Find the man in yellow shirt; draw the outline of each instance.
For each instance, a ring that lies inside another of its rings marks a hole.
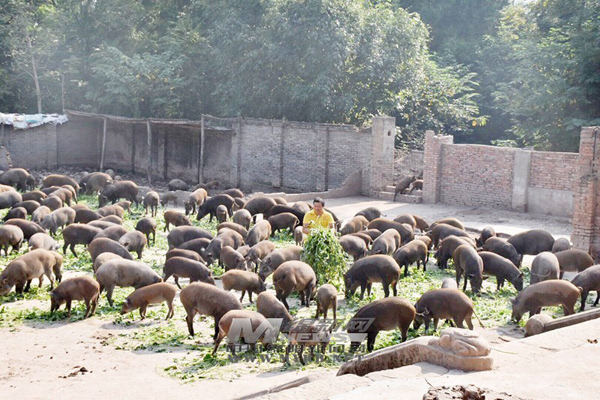
[[[306,235],[310,234],[310,229],[319,228],[319,227],[324,228],[334,229],[335,225],[333,217],[330,213],[324,210],[324,200],[319,197],[314,199],[313,203],[314,209],[305,214],[303,221],[303,231]]]

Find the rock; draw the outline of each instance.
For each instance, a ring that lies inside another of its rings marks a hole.
[[[547,323],[552,321],[553,319],[552,317],[546,314],[538,314],[528,319],[528,320],[525,326],[525,337],[536,335],[544,332],[544,325]]]

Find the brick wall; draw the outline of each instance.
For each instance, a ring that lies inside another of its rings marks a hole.
[[[452,145],[444,144],[442,151],[443,157],[442,161],[440,198],[443,203],[473,206],[484,205],[505,208],[510,208],[512,203],[513,168],[514,164],[514,149],[474,145]]]
[[[571,216],[574,208],[573,192],[577,190],[580,159],[579,153],[541,152],[481,145],[453,144],[453,136],[435,135],[433,131],[428,131],[425,136],[423,201],[430,203],[442,202],[452,204],[479,207],[493,207],[544,214],[564,216]]]
[[[600,176],[600,146],[596,145],[600,137],[600,129],[597,127],[587,127],[582,129],[580,141],[578,168],[576,179],[575,199],[573,216],[572,220],[573,230],[571,238],[574,247],[587,251],[591,245],[600,245],[600,232],[598,228],[600,223],[600,201],[598,180]]]
[[[362,189],[364,193],[372,193],[371,184],[381,188],[393,180],[393,117],[374,117],[378,127],[376,134],[371,127],[362,129],[354,126],[240,118],[222,119],[207,116],[208,122],[205,126],[204,159],[202,171],[205,181],[214,179],[246,188],[263,188],[274,187],[292,191],[324,191],[341,187],[350,178],[360,172],[363,182]],[[164,179],[180,178],[191,183],[197,182],[200,174],[200,151],[201,131],[199,123],[170,123],[155,120],[151,122],[151,153],[149,158],[147,121],[107,116],[104,168],[147,174],[149,168],[153,177]],[[13,155],[13,164],[29,168],[52,168],[58,165],[74,165],[96,169],[101,161],[104,115],[69,112],[70,121],[61,126],[46,125],[25,131],[15,131],[5,126],[2,141]]]
[[[349,125],[321,124],[259,119],[242,119],[235,125],[236,135],[240,135],[239,144],[242,152],[239,158],[240,181],[241,187],[251,187],[257,184],[278,187],[294,191],[321,191],[340,187],[355,172],[366,169],[371,149],[371,129],[359,129]]]
[[[531,155],[530,179],[529,186],[539,188],[574,191],[577,180],[577,165],[579,153],[549,152],[541,152],[533,151]]]

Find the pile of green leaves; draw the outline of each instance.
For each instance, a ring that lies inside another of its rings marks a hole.
[[[315,272],[319,284],[329,283],[341,290],[343,281],[343,275],[346,270],[346,262],[343,250],[338,239],[333,231],[329,229],[312,229],[311,233],[304,243],[304,248],[302,252],[301,259],[312,267]]]

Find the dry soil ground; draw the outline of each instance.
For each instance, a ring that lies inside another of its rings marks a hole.
[[[230,362],[223,348],[215,358],[210,356],[212,319],[202,318],[195,323],[199,332],[193,339],[188,337],[182,308],[178,301],[174,320],[164,321],[166,307],[162,305],[150,308],[146,321],[140,321],[137,313],[120,316],[118,307],[110,308],[103,295],[97,315],[87,320],[81,320],[83,310],[80,306],[69,321],[63,313],[49,315],[49,302],[46,286],[22,298],[11,296],[0,300],[0,374],[2,398],[106,398],[110,396],[129,398],[154,398],[187,395],[226,399],[248,395],[317,372],[333,374],[340,362],[327,360],[304,367],[294,361],[290,367],[283,364],[275,352],[270,360]],[[361,197],[330,200],[327,205],[341,218],[347,219],[363,208],[376,205],[388,216],[410,213],[417,213],[432,221],[442,217],[457,216],[468,226],[478,228],[488,224],[503,232],[512,233],[531,228],[545,228],[557,236],[569,236],[571,224],[565,219],[535,216],[495,210],[459,207],[401,204]],[[508,299],[517,293],[510,287],[496,294],[495,283],[487,282],[484,295],[476,301],[478,313],[487,325],[486,329],[477,328],[493,343],[500,343],[522,335],[522,327],[509,323]],[[400,295],[414,300],[428,288],[436,287],[444,276],[451,276],[451,272],[437,271],[433,268],[426,273],[413,271],[410,277],[399,285]],[[81,247],[79,260],[69,255],[66,260],[66,277],[90,272],[89,257]],[[143,260],[158,270],[164,257],[165,235],[161,234],[155,247],[146,251]],[[379,288],[371,299],[340,301],[341,319],[347,320],[359,306],[382,295]],[[376,348],[398,343],[398,333],[392,332],[379,335]],[[310,309],[300,308],[296,298],[291,311],[298,316],[314,316],[314,304]],[[132,290],[120,289],[115,296],[117,305]],[[280,235],[276,242],[281,246],[291,242],[290,236]],[[142,211],[136,211],[125,224],[131,227]],[[246,297],[244,305],[252,309]]]

